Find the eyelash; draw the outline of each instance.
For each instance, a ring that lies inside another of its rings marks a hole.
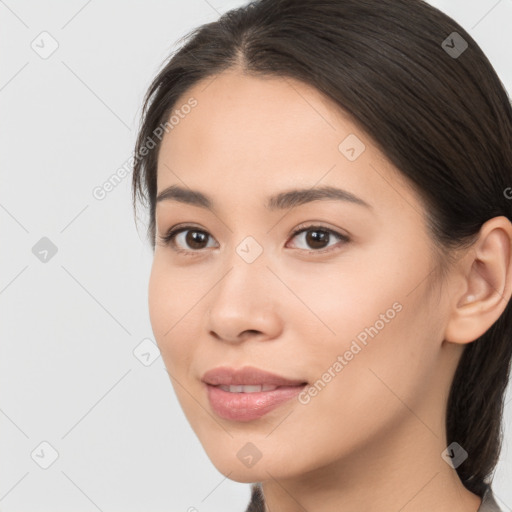
[[[193,250],[187,250],[176,247],[174,239],[180,233],[184,231],[193,230],[210,235],[205,231],[195,226],[188,225],[184,225],[179,227],[169,229],[166,234],[162,236],[158,236],[159,241],[165,246],[171,246],[172,250],[178,253],[188,256],[196,256],[205,249]],[[331,234],[340,239],[344,244],[350,241],[350,237],[328,228],[317,225],[300,225],[292,232],[291,237],[292,239],[302,232],[313,230],[322,231]],[[335,245],[326,249],[314,250],[310,250],[300,249],[309,254],[324,254],[336,249],[337,245]]]

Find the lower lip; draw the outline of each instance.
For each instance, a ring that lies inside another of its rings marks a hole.
[[[249,421],[257,419],[296,396],[305,388],[306,384],[299,386],[283,386],[271,391],[247,393],[234,393],[222,390],[220,387],[206,384],[208,396],[211,407],[217,415],[225,419],[240,421]]]

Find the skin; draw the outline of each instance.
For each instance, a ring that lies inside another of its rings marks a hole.
[[[174,183],[210,195],[214,202],[214,210],[173,201],[161,201],[156,208],[157,241],[149,284],[149,311],[153,331],[181,407],[211,461],[221,473],[238,482],[262,482],[267,510],[352,511],[476,511],[482,500],[463,486],[454,469],[440,456],[446,448],[445,409],[455,369],[465,346],[486,331],[501,315],[511,295],[511,223],[503,216],[486,221],[474,246],[457,254],[456,263],[442,280],[436,271],[439,267],[421,198],[361,129],[329,99],[306,84],[289,79],[252,77],[232,69],[192,87],[177,101],[176,109],[192,96],[199,102],[163,139],[158,159],[157,194]],[[403,307],[322,390],[305,405],[293,399],[259,419],[248,422],[229,421],[216,416],[210,406],[201,378],[205,371],[221,365],[236,367],[251,365],[294,379],[315,383],[349,347],[358,334],[374,324],[396,302]],[[329,184],[349,191],[371,204],[371,208],[336,200],[316,201],[282,211],[269,211],[265,206],[267,196],[293,188],[311,188]],[[180,255],[158,238],[173,226],[186,222],[209,235],[200,245],[187,245],[184,232],[174,241],[193,255]],[[347,243],[333,235],[321,245],[312,245],[305,234],[291,235],[302,224],[319,225],[349,236]],[[337,147],[351,133],[365,143],[365,150],[352,162]],[[235,250],[246,236],[252,236],[264,251],[249,264]],[[248,468],[236,454],[249,441],[262,453],[260,461]]]

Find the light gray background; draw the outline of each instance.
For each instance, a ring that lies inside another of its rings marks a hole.
[[[180,409],[160,356],[147,367],[133,354],[138,345],[154,341],[147,310],[147,285],[152,253],[145,239],[145,214],[141,211],[138,231],[132,214],[129,175],[101,201],[92,196],[93,189],[108,180],[129,158],[134,144],[143,94],[177,39],[196,26],[217,19],[222,12],[246,2],[214,0],[166,1],[28,1],[0,0],[2,59],[0,79],[1,129],[1,163],[0,216],[2,235],[0,290],[1,324],[0,391],[0,509],[4,511],[186,511],[193,506],[198,512],[244,510],[249,500],[249,486],[227,480],[210,462]],[[512,0],[438,0],[430,2],[458,21],[482,46],[506,87],[512,92],[511,47]],[[512,454],[509,447],[512,436],[512,396],[507,394],[505,442],[493,485],[499,503],[507,511],[512,504]],[[45,236],[57,247],[57,253],[43,264],[31,250]],[[59,44],[55,53],[43,60],[30,44],[49,50],[52,44],[45,31]],[[40,443],[48,442],[59,456],[46,470],[39,465],[51,463],[51,449]]]

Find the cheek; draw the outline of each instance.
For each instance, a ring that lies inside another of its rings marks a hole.
[[[164,333],[164,313],[168,308],[167,300],[168,300],[164,291],[166,288],[166,277],[159,269],[156,257],[156,255],[152,265],[148,286],[148,305],[150,320],[154,334],[158,340]]]
[[[307,360],[311,379],[319,379],[318,392],[323,398],[311,398],[320,407],[338,404],[337,411],[365,410],[369,412],[390,400],[397,400],[395,393],[408,403],[415,403],[421,395],[421,386],[435,370],[439,350],[441,318],[437,315],[441,307],[433,303],[426,290],[429,261],[420,259],[413,251],[397,255],[384,249],[372,253],[380,255],[380,261],[371,261],[367,258],[346,259],[338,269],[329,269],[308,278],[296,278],[292,287],[316,316],[308,314],[308,332],[302,336],[304,345],[309,347]],[[302,328],[307,324],[302,319]]]
[[[362,311],[348,308],[340,312],[335,328],[338,336],[325,338],[320,350],[316,351],[317,359],[315,365],[318,393],[311,401],[311,415],[316,408],[316,415],[328,410],[333,420],[332,426],[342,423],[354,438],[358,436],[358,429],[363,429],[368,436],[382,428],[386,428],[417,408],[428,393],[424,383],[431,382],[439,362],[440,333],[437,322],[428,306],[425,288],[421,287],[408,296],[398,290],[390,294],[381,291],[378,299]],[[350,412],[351,421],[347,420],[346,412]],[[371,424],[366,421],[369,417],[373,418]]]
[[[198,300],[195,296],[200,286],[193,286],[189,275],[169,265],[166,261],[165,254],[156,254],[152,264],[148,287],[148,303],[150,319],[155,336],[161,339],[168,339],[177,331],[182,329],[194,312],[187,313]]]
[[[428,393],[425,383],[431,382],[436,366],[436,353],[426,331],[417,330],[423,325],[428,329],[428,324],[419,318],[415,306],[407,302],[399,312],[376,335],[368,335],[366,345],[353,337],[352,332],[366,332],[357,326],[347,326],[351,321],[350,316],[345,316],[345,329],[340,321],[337,338],[327,337],[307,360],[312,363],[311,380],[314,395],[297,405],[296,423],[288,428],[296,430],[297,438],[308,439],[313,425],[316,437],[306,448],[305,459],[310,461],[331,460],[349,453],[356,453],[374,439],[399,427],[402,422],[414,419],[411,410],[421,414],[421,404]],[[372,326],[369,320],[365,327]]]
[[[197,398],[203,390],[192,373],[193,363],[197,356],[197,320],[194,315],[195,310],[190,308],[197,302],[182,298],[187,289],[183,289],[184,283],[180,284],[180,280],[176,278],[176,272],[161,265],[158,260],[154,260],[149,280],[148,291],[148,303],[150,320],[155,340],[171,384],[179,404],[194,429],[197,425],[205,422],[201,407],[198,407]]]
[[[365,331],[376,323],[380,331],[398,316],[399,303],[403,298],[402,284],[391,271],[379,276],[374,263],[358,261],[354,258],[352,261],[346,260],[340,264],[313,268],[306,273],[301,271],[282,273],[283,279],[298,299],[289,301],[288,312],[294,317],[289,319],[290,329],[308,330],[307,336],[298,336],[298,340],[314,345],[314,340],[333,340],[339,350],[348,349],[352,338],[359,335],[362,341],[370,336]],[[381,314],[385,316],[384,320],[381,319]]]
[[[191,363],[197,350],[200,338],[198,328],[197,316],[199,309],[199,300],[204,291],[201,287],[191,286],[190,277],[185,276],[178,270],[170,268],[163,257],[155,256],[151,269],[148,286],[148,305],[150,321],[155,339],[168,372],[180,380],[191,367]]]

